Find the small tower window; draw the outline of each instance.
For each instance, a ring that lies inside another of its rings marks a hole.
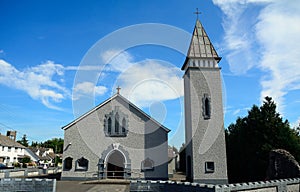
[[[215,167],[214,162],[205,162],[205,172],[208,173],[214,173],[215,169]]]
[[[204,119],[210,119],[211,117],[211,101],[209,96],[207,95],[209,94],[204,94],[204,96],[202,100],[203,115]]]
[[[209,105],[209,101],[207,97],[205,100],[205,116],[209,116],[210,114],[209,108],[210,106]]]

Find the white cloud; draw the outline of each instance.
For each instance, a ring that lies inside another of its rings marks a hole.
[[[268,95],[272,96],[276,101],[281,109],[282,110],[284,106],[284,97],[289,91],[299,89],[300,87],[300,80],[299,61],[297,57],[300,52],[300,36],[299,38],[300,30],[300,26],[296,24],[300,22],[300,1],[290,1],[284,0],[271,4],[264,9],[262,11],[259,18],[260,20],[256,26],[257,37],[262,46],[262,59],[260,64],[263,69],[270,73],[265,77],[261,83],[263,89],[261,93],[261,97]]]
[[[241,112],[241,110],[239,109],[237,109],[233,111],[233,114],[234,116]]]
[[[262,89],[261,94],[261,99],[267,95],[273,97],[277,103],[280,111],[283,111],[285,101],[284,98],[289,91],[300,89],[300,76],[298,56],[300,52],[300,27],[298,24],[300,21],[300,1],[283,0],[279,1],[275,0],[213,0],[214,3],[221,8],[225,15],[223,22],[225,34],[224,44],[225,48],[228,53],[227,59],[230,66],[231,71],[237,74],[242,74],[254,67],[262,69],[266,74],[261,82]]]
[[[224,37],[224,41],[222,45],[221,45],[225,51],[226,59],[229,63],[230,69],[234,74],[243,74],[253,67],[258,63],[258,54],[255,47],[256,42],[255,35],[253,27],[257,21],[257,14],[259,13],[254,12],[248,13],[248,3],[255,3],[261,5],[262,3],[271,2],[266,0],[227,0],[213,0],[214,3],[221,8],[225,15],[223,19]]]
[[[144,61],[132,64],[131,63],[131,67],[121,73],[115,85],[120,85],[122,89],[121,94],[137,105],[141,107],[147,107],[154,102],[158,102],[175,99],[183,96],[183,86],[182,73],[180,69],[166,62],[155,60],[144,60]]]
[[[0,84],[13,88],[24,91],[31,97],[36,100],[39,100],[46,106],[53,109],[61,109],[51,103],[53,102],[57,103],[62,101],[61,100],[65,99],[68,94],[67,89],[63,86],[57,83],[54,79],[57,76],[62,76],[64,71],[62,65],[53,63],[52,61],[48,61],[44,63],[34,67],[28,68],[22,71],[20,71],[14,67],[14,66],[3,60],[0,60]]]
[[[183,96],[183,85],[182,74],[181,69],[169,63],[163,61],[153,60],[147,59],[140,62],[135,62],[133,57],[130,53],[126,51],[113,50],[109,50],[100,55],[103,62],[108,65],[104,69],[107,73],[111,72],[115,72],[119,74],[119,75],[114,85],[121,87],[121,94],[140,107],[146,107],[150,106],[154,102],[159,102],[167,100],[175,99]],[[108,74],[109,77],[113,74]]]
[[[107,88],[103,86],[96,86],[91,82],[84,82],[76,84],[73,90],[73,100],[77,100],[81,97],[88,96],[100,96],[107,92]]]
[[[104,64],[108,64],[109,65],[105,66],[109,68],[105,70],[117,71],[115,72],[121,72],[125,71],[132,66],[133,62],[133,58],[129,53],[125,51],[113,50],[110,50],[106,51],[100,56]]]
[[[91,71],[100,70],[101,68],[100,66],[86,65],[84,66],[67,66],[63,69],[73,71],[80,71],[78,70],[85,71]]]
[[[300,127],[300,116],[296,121],[290,124],[291,128],[295,128]]]

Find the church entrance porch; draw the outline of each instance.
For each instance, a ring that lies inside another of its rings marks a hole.
[[[116,150],[114,150],[109,156],[107,162],[107,178],[116,179],[124,179],[124,171],[125,159],[122,153]]]
[[[126,179],[131,178],[131,160],[130,160],[128,151],[123,148],[123,146],[118,143],[113,143],[107,147],[107,149],[102,152],[98,163],[98,169],[99,179],[104,179],[108,178],[117,179]]]

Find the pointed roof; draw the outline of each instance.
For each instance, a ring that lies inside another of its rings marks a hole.
[[[184,70],[186,64],[188,59],[191,58],[213,58],[217,60],[218,62],[222,59],[218,55],[206,32],[199,19],[197,19],[190,44],[186,59],[183,66],[182,65],[182,70]]]
[[[63,130],[65,130],[67,129],[78,122],[83,119],[90,114],[97,110],[111,101],[117,98],[121,99],[122,100],[129,105],[135,109],[141,114],[147,118],[152,121],[167,132],[167,133],[170,132],[170,129],[166,128],[165,126],[161,124],[146,113],[139,108],[124,97],[122,96],[118,93],[117,93],[111,97],[95,107],[86,113],[76,119],[68,124],[62,127]]]

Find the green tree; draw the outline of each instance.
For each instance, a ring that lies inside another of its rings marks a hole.
[[[63,146],[64,140],[61,138],[53,138],[53,139],[45,141],[46,142],[42,142],[38,144],[37,143],[33,143],[34,145],[47,148],[53,148],[54,152],[58,154],[61,153],[63,153]]]
[[[239,117],[236,122],[230,125],[226,131],[226,137],[228,164],[228,170],[229,180],[231,183],[240,182],[244,182],[262,180],[266,179],[266,172],[268,164],[268,155],[271,150],[280,148],[289,151],[299,162],[300,158],[300,143],[299,134],[293,129],[291,129],[288,121],[283,119],[277,111],[276,113],[276,105],[271,97],[266,97],[262,106],[260,107],[254,105],[250,111],[248,111],[248,116],[243,118]]]
[[[21,139],[21,140],[16,141],[26,147],[28,147],[29,146],[28,141],[26,134],[24,134]]]

